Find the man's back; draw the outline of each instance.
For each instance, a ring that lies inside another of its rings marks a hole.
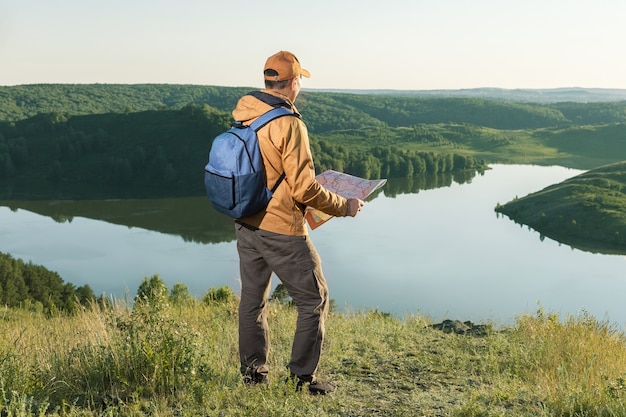
[[[259,143],[265,164],[267,183],[270,188],[275,184],[284,172],[285,178],[275,191],[266,209],[261,212],[240,221],[254,227],[282,234],[299,236],[308,234],[303,214],[307,205],[333,215],[342,216],[346,213],[346,200],[342,197],[330,192],[317,183],[315,176],[315,170],[311,153],[307,129],[302,120],[294,117],[284,117],[272,121],[258,132]],[[246,95],[240,99],[233,113],[235,120],[253,121],[272,107],[263,101],[251,95]],[[272,90],[263,90],[265,92],[284,99],[289,106],[296,111],[294,104],[286,97]]]

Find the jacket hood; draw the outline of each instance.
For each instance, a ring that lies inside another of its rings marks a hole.
[[[234,120],[244,122],[252,121],[273,108],[272,106],[251,95],[246,95],[241,97],[232,113]],[[283,99],[289,103],[294,111],[297,112],[294,105],[287,97],[275,92],[271,90],[262,90],[263,92]]]

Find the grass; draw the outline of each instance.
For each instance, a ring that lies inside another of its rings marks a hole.
[[[241,383],[238,372],[236,297],[229,292],[215,292],[201,301],[185,298],[169,304],[167,299],[136,302],[132,308],[126,303],[100,303],[71,316],[48,317],[29,311],[3,308],[0,316],[0,411],[5,416],[267,416],[626,416],[626,340],[621,332],[586,315],[564,318],[538,310],[536,315],[519,317],[515,325],[503,329],[490,324],[486,336],[449,333],[436,329],[426,316],[397,317],[377,311],[332,313],[327,324],[327,338],[318,376],[336,382],[338,392],[324,397],[312,397],[305,393],[296,393],[286,377],[296,313],[293,307],[274,301],[270,307],[271,367],[270,384],[250,388]]]

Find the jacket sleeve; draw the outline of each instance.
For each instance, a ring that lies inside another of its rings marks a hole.
[[[345,216],[347,211],[347,199],[328,190],[318,183],[315,177],[315,170],[311,152],[308,134],[305,124],[299,119],[291,118],[285,136],[284,150],[282,155],[286,178],[292,188],[292,198],[297,202],[335,216]]]

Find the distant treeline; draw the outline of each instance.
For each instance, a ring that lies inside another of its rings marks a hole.
[[[64,283],[61,277],[55,272],[49,270],[42,266],[26,263],[9,255],[0,252],[0,304],[11,307],[16,307],[20,306],[42,312],[53,313],[62,311],[71,313],[76,310],[77,305],[89,303],[95,299],[95,295],[88,285],[77,287],[69,283]]]
[[[77,115],[138,112],[148,110],[179,109],[190,104],[208,104],[222,110],[232,109],[239,97],[252,89],[248,88],[236,88],[204,86],[147,84],[143,85],[121,85],[99,84],[84,85],[76,84],[43,84],[5,87],[0,85],[0,120],[9,121],[23,120],[44,113],[56,112]]]
[[[619,123],[626,123],[626,101],[594,103],[561,102],[548,104],[526,103],[478,98],[462,98],[418,97],[393,94],[356,94],[303,91],[296,106],[305,114],[305,119],[312,133],[321,133],[341,129],[351,129],[377,125],[408,126],[419,124],[454,123],[464,123],[501,129],[518,129],[572,125]],[[228,113],[233,109],[239,97],[254,88],[187,85],[150,84],[136,85],[92,84],[84,85],[62,84],[0,87],[0,121],[14,121],[26,119],[42,113],[59,112],[73,115],[138,112],[147,110],[180,109],[190,104],[207,105]]]

